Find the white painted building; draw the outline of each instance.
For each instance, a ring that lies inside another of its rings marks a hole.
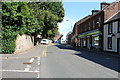
[[[114,52],[115,53],[119,53],[120,55],[120,11],[118,11],[118,12],[105,22],[104,27],[104,36],[103,41],[104,39],[103,47],[104,51]]]

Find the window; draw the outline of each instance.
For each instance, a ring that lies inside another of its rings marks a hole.
[[[108,49],[112,49],[112,37],[108,37]]]
[[[95,27],[95,21],[93,19],[93,30]]]
[[[90,29],[91,23],[89,21],[89,31]]]
[[[86,30],[86,24],[85,26],[85,32]]]
[[[83,46],[86,47],[86,39],[83,39]]]
[[[118,31],[120,34],[120,21],[118,21]]]
[[[109,23],[108,26],[108,34],[112,34],[112,28],[113,24],[111,23]]]
[[[92,31],[93,27],[93,21],[91,21],[91,27],[90,25]]]
[[[99,46],[99,36],[95,36],[97,37],[94,37],[94,46]]]
[[[101,21],[101,17],[99,17],[99,22],[98,27],[102,27],[100,25]]]

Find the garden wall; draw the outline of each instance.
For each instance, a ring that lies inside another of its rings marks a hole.
[[[34,48],[34,37],[29,36],[25,34],[21,35],[18,35],[16,41],[16,48],[14,53],[16,54],[17,53],[23,52],[32,48],[33,46]]]

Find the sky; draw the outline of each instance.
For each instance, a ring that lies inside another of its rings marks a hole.
[[[91,11],[95,9],[96,10],[100,10],[100,3],[104,1],[98,2],[69,2],[65,1],[64,3],[63,1],[63,6],[65,10],[65,16],[63,22],[58,24],[59,28],[59,32],[64,35],[64,38],[68,32],[72,31],[73,27],[75,23],[76,22],[87,16],[92,14],[92,12]],[[110,4],[112,1],[109,1]]]

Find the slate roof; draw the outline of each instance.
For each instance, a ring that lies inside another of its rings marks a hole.
[[[118,11],[118,12],[105,22],[106,23],[119,19],[120,19],[120,11]]]

